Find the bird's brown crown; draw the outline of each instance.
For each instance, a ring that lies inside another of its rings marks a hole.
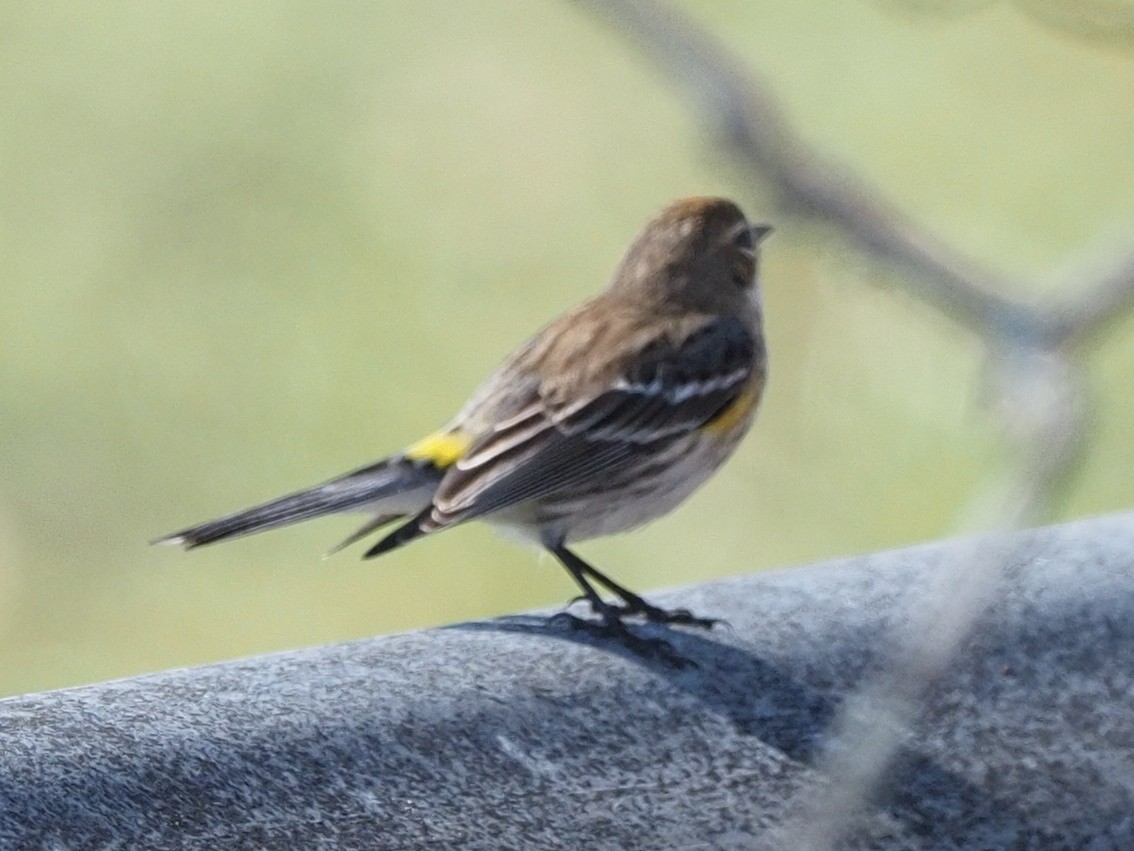
[[[734,313],[750,300],[756,276],[756,254],[759,241],[768,231],[768,227],[752,227],[738,206],[730,200],[716,197],[691,197],[674,201],[649,221],[632,243],[617,270],[611,284],[611,293],[685,310],[691,308],[713,312]]]

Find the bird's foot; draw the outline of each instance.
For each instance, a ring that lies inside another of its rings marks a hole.
[[[649,622],[667,625],[685,625],[711,630],[719,621],[718,619],[698,617],[685,607],[669,610],[652,605],[640,597],[634,596],[620,604],[604,604],[606,609],[612,612],[620,619],[626,617],[640,616]],[[603,615],[604,612],[596,609],[591,605],[596,614]]]

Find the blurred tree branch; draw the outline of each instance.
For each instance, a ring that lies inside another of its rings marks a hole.
[[[1022,304],[1000,294],[1011,291],[1007,283],[923,229],[847,170],[827,160],[796,134],[766,84],[731,55],[723,45],[684,14],[653,0],[574,0],[575,4],[591,11],[626,37],[691,99],[708,127],[713,128],[725,148],[758,180],[769,184],[787,212],[807,216],[838,229],[871,256],[885,260],[913,274],[897,279],[916,296],[932,303],[987,338],[989,334],[1050,348],[1092,333],[1097,326],[1134,302],[1134,249],[1103,279],[1086,284],[1075,298],[1037,305]]]

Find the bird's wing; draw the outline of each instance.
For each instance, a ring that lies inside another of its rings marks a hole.
[[[680,437],[722,418],[734,404],[753,404],[754,379],[763,379],[757,343],[747,325],[736,318],[708,318],[678,339],[656,337],[629,352],[623,351],[620,359],[594,387],[580,387],[546,382],[531,402],[498,424],[474,443],[446,474],[434,498],[432,511],[422,519],[427,531],[567,490],[598,474],[614,472]]]

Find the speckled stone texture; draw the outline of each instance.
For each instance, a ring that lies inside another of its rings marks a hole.
[[[0,701],[0,849],[376,849],[399,848],[741,849],[791,846],[778,830],[819,777],[814,763],[839,702],[872,670],[901,603],[954,548],[946,543],[777,573],[743,577],[655,596],[660,601],[728,619],[730,626],[706,632],[646,628],[645,634],[664,635],[696,666],[682,668],[636,656],[561,623],[529,616],[351,643]],[[931,691],[925,715],[910,736],[887,795],[854,825],[849,848],[1134,849],[1134,517],[1132,513],[1030,533],[998,601],[947,676]]]

